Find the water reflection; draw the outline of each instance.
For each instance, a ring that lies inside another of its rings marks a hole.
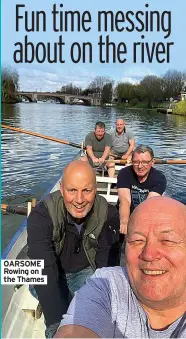
[[[103,121],[108,129],[115,125],[115,119],[122,117],[126,122],[128,127],[133,130],[137,143],[149,144],[153,148],[156,157],[165,158],[181,158],[186,159],[186,118],[181,116],[174,116],[140,110],[136,111],[123,110],[112,107],[107,108],[52,104],[50,103],[23,103],[14,105],[2,105],[2,121],[6,124],[77,143],[81,143],[84,139],[86,134],[94,129],[95,122],[99,120]],[[21,199],[26,195],[26,199],[34,197],[38,200],[50,186],[52,186],[60,175],[64,167],[77,153],[77,149],[50,141],[2,129],[2,196],[5,203],[13,198],[15,203]],[[182,165],[159,165],[158,168],[165,172],[168,182],[167,193],[171,196],[185,203],[186,203],[186,167]],[[20,217],[16,216],[3,216],[3,222],[2,226],[3,236],[3,246],[6,244],[20,224]]]

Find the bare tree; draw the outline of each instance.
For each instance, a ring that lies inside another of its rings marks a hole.
[[[104,86],[105,85],[109,83],[113,83],[112,84],[115,82],[109,77],[107,76],[96,76],[91,82],[89,85],[89,89],[94,90],[95,93],[101,93],[102,90]]]
[[[169,70],[164,74],[163,79],[163,89],[165,98],[176,97],[177,97],[179,92],[184,89],[185,82],[186,78],[186,73],[175,70]]]
[[[61,87],[61,93],[66,94],[75,95],[79,95],[83,92],[82,91],[81,87],[74,86],[71,82],[70,84],[65,85]]]
[[[102,104],[109,102],[111,102],[112,98],[112,94],[113,90],[114,80],[107,76],[96,76],[91,82],[88,87],[88,90],[94,95],[96,94],[101,100]]]

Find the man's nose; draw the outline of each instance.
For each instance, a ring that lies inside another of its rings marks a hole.
[[[147,241],[145,245],[142,250],[142,251],[140,255],[140,259],[145,261],[149,261],[149,262],[157,260],[161,258],[161,253],[158,246],[157,242],[153,241]]]
[[[82,191],[78,191],[76,195],[76,199],[77,203],[81,204],[83,201],[83,192]]]

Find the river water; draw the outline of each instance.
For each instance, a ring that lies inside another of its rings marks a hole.
[[[84,139],[86,134],[94,129],[95,122],[99,120],[105,122],[107,130],[114,125],[116,118],[122,117],[126,122],[127,126],[133,130],[137,144],[143,143],[152,147],[156,157],[164,158],[168,159],[173,158],[186,159],[186,117],[178,116],[166,115],[149,111],[118,109],[114,107],[106,108],[56,104],[52,103],[22,103],[14,105],[2,105],[2,123],[13,126],[77,143],[81,143]],[[65,165],[75,156],[78,150],[69,146],[23,134],[17,133],[6,129],[2,129],[2,203],[11,204],[22,204],[34,197],[39,200],[42,196],[56,181],[61,174]],[[155,167],[162,170],[165,174],[167,178],[168,184],[166,193],[171,196],[186,204],[186,165],[159,165]],[[11,215],[2,215],[2,248],[4,248],[20,225],[24,218],[23,216]]]

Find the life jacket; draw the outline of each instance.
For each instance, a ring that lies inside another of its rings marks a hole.
[[[96,193],[95,201],[89,216],[87,218],[84,225],[85,230],[83,236],[83,247],[86,254],[88,260],[91,266],[95,271],[96,267],[95,260],[99,236],[104,224],[107,219],[108,209],[108,204],[105,198],[97,194]],[[57,255],[59,256],[63,248],[65,239],[65,223],[67,223],[67,211],[64,202],[63,198],[60,191],[56,191],[56,192],[49,194],[43,201],[44,204],[48,210],[48,211],[53,223],[53,237],[54,247]]]

